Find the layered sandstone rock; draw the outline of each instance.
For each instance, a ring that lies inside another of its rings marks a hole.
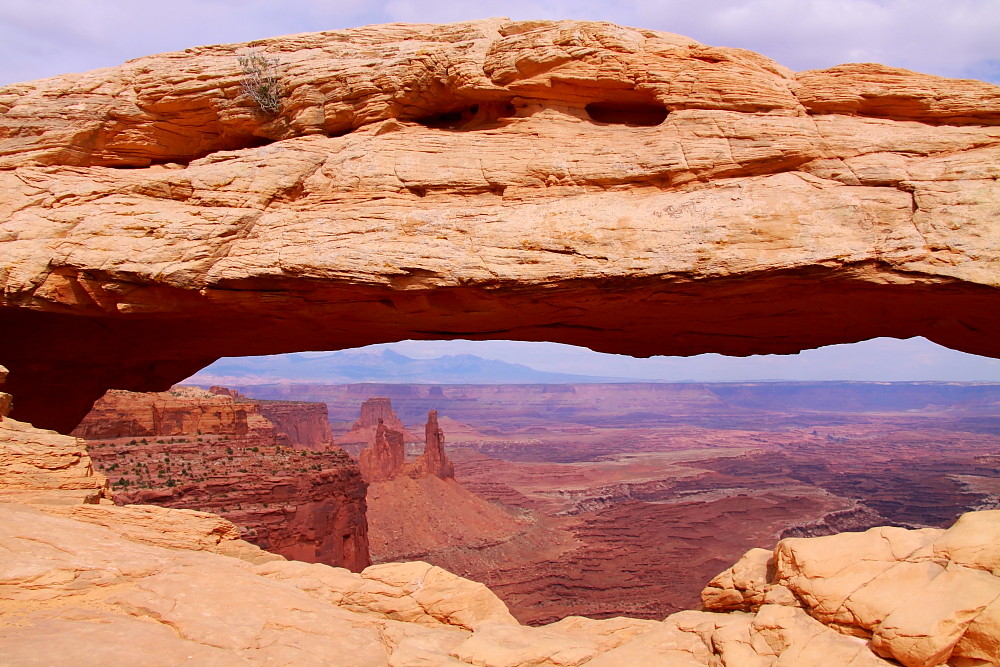
[[[361,472],[367,482],[389,481],[404,476],[415,478],[430,476],[445,480],[454,479],[454,466],[448,457],[444,447],[445,435],[438,422],[436,410],[429,410],[425,427],[425,441],[423,453],[413,461],[406,461],[405,430],[394,411],[388,398],[374,398],[364,402],[360,419],[352,427],[351,434],[363,434],[370,428],[367,424],[373,419],[377,420],[371,444],[361,451],[358,458]]]
[[[326,405],[320,403],[303,403],[276,401],[254,401],[260,414],[274,425],[279,441],[289,447],[320,452],[334,448]]]
[[[359,571],[370,564],[365,511],[365,484],[356,465],[347,454],[332,445],[324,404],[268,402],[258,404],[230,391],[181,387],[165,392],[147,394],[121,391],[108,392],[74,432],[89,439],[95,462],[112,480],[117,504],[140,503],[208,511],[222,515],[240,527],[240,535],[254,544],[289,558],[340,566]],[[262,413],[273,415],[278,422],[273,422]]]
[[[374,442],[359,453],[359,468],[364,479],[370,483],[391,480],[401,473],[406,464],[403,434],[399,431],[388,428],[380,417],[376,428]]]
[[[69,431],[107,387],[162,390],[219,356],[340,348],[404,338],[498,338],[559,341],[627,354],[780,353],[879,336],[921,336],[965,351],[998,356],[996,209],[1000,89],[987,83],[944,79],[876,65],[852,65],[796,74],[753,52],[706,46],[677,35],[591,22],[489,20],[443,26],[395,24],[263,40],[256,48],[279,63],[281,108],[268,114],[241,92],[240,45],[211,46],[137,59],[118,67],[0,88],[0,243],[7,261],[0,274],[1,362],[17,372],[15,417]]]
[[[193,435],[239,436],[265,444],[274,444],[315,451],[327,451],[333,443],[325,404],[276,401],[253,401],[232,390],[222,387],[213,387],[208,391],[192,386],[176,386],[165,392],[134,392],[111,390],[99,399],[71,434],[87,439],[130,438]]]
[[[255,424],[266,429],[267,425],[253,422],[253,416],[259,414],[256,405],[235,401],[233,397],[214,394],[196,387],[175,387],[168,391],[146,393],[112,390],[106,393],[72,432],[75,436],[90,440],[113,438],[133,438],[203,434],[210,435],[247,436]]]
[[[782,614],[774,606],[799,607],[815,620],[842,633],[867,640],[875,653],[910,667],[930,667],[942,664],[993,664],[1000,660],[1000,553],[1000,511],[965,513],[952,528],[911,530],[889,527],[815,538],[793,538],[782,540],[773,553],[757,548],[712,581],[702,594],[706,608],[712,610],[740,609],[757,613]]]
[[[443,479],[453,479],[455,475],[454,466],[447,456],[444,446],[445,436],[438,423],[436,410],[431,410],[428,414],[427,421],[425,425],[425,447],[424,452],[416,462],[416,466],[422,470],[428,475]]]
[[[405,450],[405,443],[414,443],[419,442],[419,437],[406,428],[394,410],[390,397],[374,397],[366,399],[362,402],[358,419],[354,421],[347,433],[338,437],[337,441],[344,449],[359,459],[361,451],[367,447],[375,445],[380,424],[384,424],[386,431],[401,434]],[[384,443],[381,448],[385,448]]]
[[[62,503],[70,504],[109,502],[111,494],[106,477],[95,470],[82,439],[34,428],[30,425],[7,417],[0,421],[0,486],[4,495],[26,502]]]

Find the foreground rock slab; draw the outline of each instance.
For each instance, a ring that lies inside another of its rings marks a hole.
[[[105,483],[88,465],[84,450],[73,466],[61,465],[75,440],[3,418],[0,431],[0,663],[7,665],[96,665],[173,664],[184,662],[218,665],[331,665],[349,663],[360,666],[473,665],[480,667],[603,667],[653,665],[712,667],[734,665],[814,667],[900,665],[911,667],[990,665],[1000,661],[1000,510],[965,514],[950,530],[882,528],[817,538],[788,538],[770,552],[758,548],[710,583],[705,595],[706,606],[738,611],[683,611],[660,621],[621,618],[600,620],[570,617],[543,627],[522,627],[488,588],[423,562],[380,564],[358,573],[321,564],[286,561],[239,540],[234,524],[204,512],[141,506],[120,507],[92,502]]]
[[[706,46],[679,35],[591,22],[490,20],[449,25],[388,25],[263,40],[255,49],[278,61],[282,105],[270,114],[241,92],[240,45],[209,46],[134,60],[121,66],[0,88],[0,313],[1,361],[15,372],[15,417],[68,432],[106,389],[163,390],[220,356],[341,348],[405,338],[494,338],[559,341],[627,354],[780,353],[879,336],[921,336],[966,351],[997,357],[997,320],[1000,87],[867,64],[796,73],[748,51]]]

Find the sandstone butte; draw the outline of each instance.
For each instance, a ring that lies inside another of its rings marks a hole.
[[[412,461],[406,461],[405,428],[393,409],[390,398],[376,397],[365,401],[361,407],[361,415],[347,436],[368,438],[368,445],[359,452],[358,465],[362,477],[368,485],[365,501],[371,562],[376,564],[402,560],[425,560],[453,571],[480,573],[496,571],[499,558],[514,563],[522,553],[556,546],[545,540],[532,540],[531,536],[542,531],[536,530],[533,522],[519,520],[507,510],[472,493],[455,479],[455,469],[444,448],[445,435],[439,423],[436,410],[429,410],[423,452]]]
[[[874,64],[853,64],[797,73],[753,52],[702,45],[684,36],[593,22],[488,20],[447,25],[388,25],[272,38],[254,44],[277,62],[281,107],[267,114],[241,89],[240,44],[208,46],[136,59],[121,66],[0,87],[0,337],[4,342],[0,362],[11,368],[16,418],[67,433],[107,388],[160,392],[220,356],[335,349],[407,338],[494,338],[558,341],[626,354],[781,353],[880,336],[923,336],[949,347],[990,356],[1000,355],[998,291],[1000,138],[1000,87],[972,80],[952,80]]]
[[[423,562],[375,564],[358,573],[327,565],[285,560],[241,540],[236,525],[209,513],[151,506],[109,504],[107,480],[94,471],[82,441],[0,415],[0,664],[92,666],[150,664],[419,666],[544,667],[665,665],[669,667],[895,665],[914,667],[995,665],[1000,655],[1000,511],[968,513],[949,529],[874,528],[865,532],[781,540],[773,550],[754,549],[710,582],[702,594],[705,610],[677,612],[662,621],[622,618],[599,620],[573,616],[542,627],[521,626],[488,588]]]

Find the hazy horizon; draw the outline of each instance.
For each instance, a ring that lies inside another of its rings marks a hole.
[[[895,382],[1000,382],[1000,360],[973,355],[949,349],[918,337],[904,340],[880,338],[853,344],[834,345],[789,355],[757,355],[746,357],[729,357],[717,354],[705,354],[692,357],[653,357],[645,359],[595,352],[586,348],[556,343],[497,340],[400,341],[346,350],[359,352],[389,350],[414,359],[435,359],[451,355],[470,354],[487,359],[519,364],[544,372],[633,379],[639,381],[686,382],[839,381]],[[222,378],[213,374],[210,365],[184,382],[197,382],[197,376]],[[331,354],[327,352],[305,352],[306,356]],[[398,383],[413,383],[409,378]],[[370,380],[374,382],[393,382],[384,380]]]

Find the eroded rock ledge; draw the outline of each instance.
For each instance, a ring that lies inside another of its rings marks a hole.
[[[3,362],[16,371],[17,417],[67,432],[105,389],[162,390],[220,356],[338,348],[406,338],[497,338],[559,341],[625,354],[780,353],[879,336],[922,336],[957,349],[998,357],[997,326],[1000,88],[982,82],[945,79],[877,65],[849,65],[797,74],[755,53],[702,45],[682,36],[590,22],[518,22],[496,19],[451,25],[389,25],[267,39],[255,47],[277,60],[283,106],[269,115],[241,92],[240,45],[211,46],[138,59],[121,66],[0,88],[0,332]]]
[[[348,655],[353,666],[474,665],[481,667],[604,667],[644,665],[711,667],[722,665],[825,667],[832,665],[920,667],[990,665],[1000,660],[1000,511],[967,513],[949,530],[882,528],[818,538],[788,538],[771,551],[757,548],[711,582],[703,595],[707,608],[729,611],[684,611],[660,621],[623,618],[600,620],[572,617],[543,627],[521,627],[489,589],[423,562],[380,564],[356,574],[342,568],[284,560],[240,540],[234,524],[207,513],[138,505],[118,507],[100,502],[107,482],[94,472],[80,440],[0,417],[0,660],[6,665],[114,665],[195,663],[218,665],[340,665]]]

